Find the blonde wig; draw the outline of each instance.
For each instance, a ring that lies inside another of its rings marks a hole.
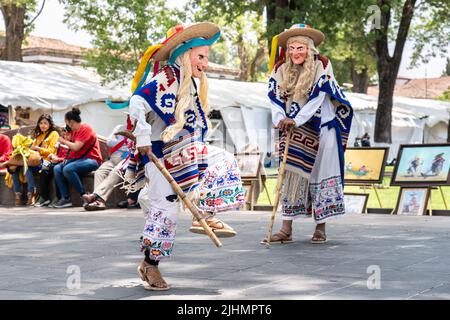
[[[312,39],[304,36],[296,36],[288,39],[287,44],[287,51],[290,44],[294,42],[298,42],[307,45],[308,49],[308,53],[304,63],[301,65],[294,64],[290,58],[288,50],[287,54],[285,72],[285,78],[281,86],[285,93],[290,96],[293,95],[294,100],[298,101],[302,98],[306,97],[310,88],[313,84],[315,76],[315,69],[314,54],[318,54],[318,52],[314,45]]]
[[[182,54],[180,58],[182,71],[182,77],[177,97],[177,102],[175,114],[175,123],[167,127],[162,134],[162,139],[166,143],[173,139],[176,134],[182,130],[186,122],[185,113],[195,102],[191,94],[192,70],[190,55],[191,49]],[[208,86],[207,78],[205,72],[202,72],[202,75],[200,79],[200,83],[199,98],[203,112],[204,112],[207,119],[207,126],[209,127],[210,122],[208,117],[209,113],[209,105],[207,100]],[[197,118],[197,122],[200,118],[200,115],[198,114],[197,107],[193,105],[192,106],[195,110]]]

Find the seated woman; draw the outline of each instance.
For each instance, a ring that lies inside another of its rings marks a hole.
[[[2,164],[8,160],[9,160],[12,150],[12,145],[10,140],[9,137],[1,133],[4,129],[0,127],[0,169],[4,167],[3,166]]]
[[[81,197],[86,193],[80,177],[98,169],[102,162],[102,157],[98,140],[96,134],[88,124],[83,123],[80,116],[81,112],[78,108],[74,108],[65,114],[66,129],[69,133],[59,139],[60,143],[65,144],[69,149],[69,153],[65,161],[54,166],[54,173],[56,185],[61,195],[61,199],[52,207],[57,208],[64,208],[72,206],[69,190],[68,182],[75,187]]]
[[[51,202],[50,189],[52,184],[52,180],[54,176],[53,168],[59,163],[63,162],[66,158],[68,153],[68,147],[64,145],[57,141],[54,147],[55,152],[49,154],[43,162],[40,172],[39,189],[39,198],[35,205],[36,207],[51,206]],[[61,196],[59,190],[56,187],[56,194],[58,200]]]
[[[55,153],[55,145],[58,140],[59,135],[55,128],[52,117],[48,114],[44,114],[39,117],[33,133],[34,139],[33,143],[30,149],[39,153],[43,160],[48,160],[49,155]],[[27,185],[27,205],[35,205],[36,191],[35,182],[33,174],[34,173],[40,170],[40,166],[36,167],[29,167],[25,174],[25,178]],[[16,195],[16,205],[21,205],[22,189],[22,184],[20,178],[20,170],[17,170],[12,173],[13,183],[13,189]]]

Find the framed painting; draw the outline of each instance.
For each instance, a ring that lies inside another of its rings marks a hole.
[[[391,185],[396,186],[425,186],[450,185],[450,143],[444,144],[433,144],[411,145],[400,145],[396,164],[391,181]]]
[[[344,178],[345,183],[354,184],[367,184],[382,183],[383,180],[385,167],[389,151],[389,147],[376,147],[372,148],[356,147],[352,148],[348,147],[345,153]]]
[[[427,188],[402,187],[400,191],[396,207],[396,215],[424,215],[427,209],[428,200],[430,195],[430,190]]]
[[[356,214],[365,213],[367,206],[367,205],[369,194],[347,193],[344,194],[345,210],[347,214]]]

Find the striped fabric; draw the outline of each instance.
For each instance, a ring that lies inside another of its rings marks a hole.
[[[320,129],[322,125],[320,107],[315,114],[307,123],[298,128],[294,129],[289,148],[286,169],[299,174],[307,178],[310,174],[314,165],[319,146]],[[320,92],[324,92],[329,95],[333,103],[337,106],[336,111],[336,119],[339,124],[342,137],[342,143],[345,150],[353,116],[353,110],[349,102],[333,77],[329,76],[327,67],[331,66],[326,59],[323,72],[314,85],[306,103],[317,98]],[[283,95],[276,70],[275,69],[269,81],[269,88],[268,95],[271,101],[273,102],[286,113],[286,101],[287,97]],[[294,120],[301,108],[297,102],[293,100],[288,117]],[[280,162],[284,151],[285,141],[285,133],[279,133],[280,141],[279,156]],[[315,59],[324,60],[324,58],[319,56]]]
[[[289,147],[286,165],[286,169],[290,171],[297,172],[302,171],[310,173],[312,170],[319,146],[319,136],[315,128],[309,123],[297,128],[293,131]],[[281,152],[284,152],[285,141],[286,139],[286,135],[284,132],[281,138]]]
[[[207,149],[205,145],[197,134],[184,131],[177,139],[166,144],[163,148],[163,157],[165,166],[171,175],[182,189],[186,192],[194,189],[199,186],[199,181],[207,167]]]
[[[163,158],[165,166],[174,179],[185,192],[194,189],[199,186],[199,180],[207,167],[207,150],[204,142],[204,138],[208,130],[206,116],[203,111],[199,97],[195,94],[194,99],[194,103],[185,113],[186,122],[183,129],[168,143],[164,143],[161,141],[152,141],[152,149],[158,146],[157,149],[162,151],[159,156],[153,149],[155,155]],[[137,90],[135,94],[144,98],[156,114],[164,121],[167,126],[171,125],[176,121],[175,116],[177,101],[177,96],[180,84],[180,70],[178,65],[165,65],[156,76],[152,78],[148,84]]]

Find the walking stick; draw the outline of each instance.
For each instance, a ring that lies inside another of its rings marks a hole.
[[[266,248],[270,248],[270,240],[272,236],[273,227],[277,210],[279,204],[282,185],[283,178],[284,176],[289,146],[292,135],[293,128],[291,127],[288,131],[286,135],[286,139],[285,148],[282,161],[280,168],[278,177],[277,182],[275,197],[272,211],[271,220],[270,219],[267,241],[265,244]]]
[[[205,232],[211,239],[216,246],[216,247],[220,248],[222,245],[220,241],[216,235],[207,224],[205,220],[199,211],[177,183],[166,168],[152,152],[148,153],[150,159],[155,165],[158,169],[163,175],[180,198],[189,210],[194,217],[201,225],[205,231]],[[115,133],[127,137],[127,138],[135,140],[135,138],[131,131],[126,130]]]
[[[156,157],[152,152],[149,155],[152,161],[167,180],[170,184],[176,193],[191,212],[194,217],[201,225],[207,234],[219,249],[222,245],[220,241],[215,234],[207,224],[205,220],[202,216],[198,209],[196,208],[192,202],[187,196],[176,182],[168,171],[163,165]]]

